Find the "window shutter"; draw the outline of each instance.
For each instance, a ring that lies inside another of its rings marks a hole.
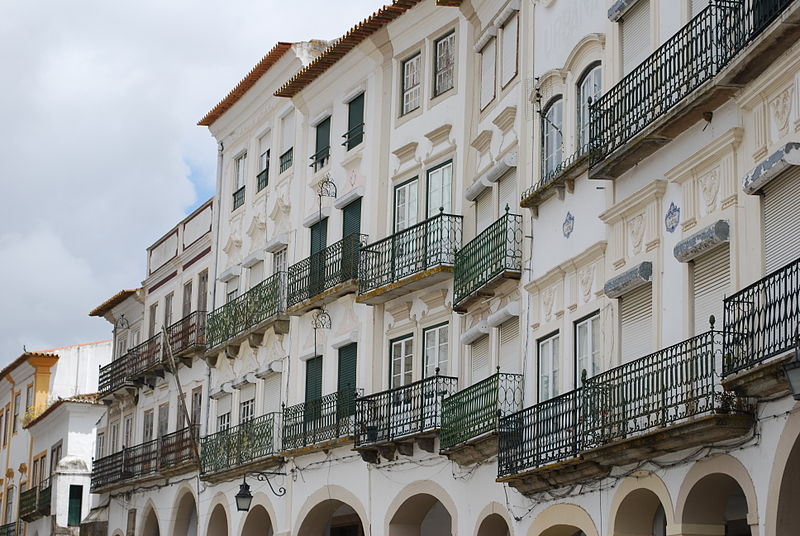
[[[481,79],[480,106],[482,110],[487,104],[493,100],[495,93],[496,59],[496,39],[490,39],[481,51]]]
[[[653,345],[652,314],[652,284],[646,284],[622,296],[619,304],[620,310],[622,362],[626,363],[642,357],[652,352]]]
[[[500,334],[500,353],[499,360],[501,372],[508,373],[518,373],[520,360],[519,333],[519,317],[514,317],[501,324],[499,328]]]
[[[480,233],[492,223],[493,219],[493,193],[492,189],[487,189],[476,199],[476,234]]]
[[[239,392],[240,394],[240,403],[246,401],[250,400],[255,399],[256,389],[255,384],[248,383],[242,387]]]
[[[700,334],[710,329],[709,316],[713,314],[716,320],[715,327],[720,330],[722,323],[723,299],[729,291],[730,279],[730,249],[728,244],[724,244],[694,260],[693,275],[694,323],[694,334]]]
[[[508,206],[510,214],[514,214],[519,213],[518,206],[518,199],[516,189],[516,177],[514,172],[510,172],[499,181],[498,186],[499,190],[498,205],[498,215],[501,216],[505,214],[506,205]]]
[[[621,27],[623,75],[627,74],[646,59],[650,53],[650,11],[649,0],[640,0],[625,13]]]
[[[264,412],[267,413],[279,411],[281,406],[281,374],[271,374],[264,379]]]
[[[317,153],[330,146],[330,117],[326,118],[316,125],[316,139],[315,152]]]
[[[347,146],[348,150],[362,142],[363,138],[364,108],[364,94],[362,93],[348,103],[348,131]]]
[[[797,216],[800,211],[800,169],[796,168],[774,179],[763,188],[763,208],[764,249],[766,273],[770,273],[786,265],[800,257],[800,226],[796,224]]]
[[[356,388],[357,343],[352,343],[338,349],[338,371],[337,390],[341,391],[345,390],[353,392]]]
[[[695,17],[704,9],[709,5],[709,0],[690,0],[690,17]]]
[[[343,231],[342,236],[346,237],[352,234],[360,233],[361,213],[361,198],[359,198],[344,207],[343,212]]]
[[[502,29],[502,41],[501,86],[505,87],[509,81],[513,79],[517,72],[518,28],[518,16],[515,14],[507,20]]]
[[[231,406],[232,404],[230,395],[226,395],[216,400],[216,411],[217,417],[231,411]]]
[[[490,363],[489,358],[490,345],[489,344],[489,336],[487,335],[480,338],[472,344],[471,349],[472,373],[472,384],[476,383],[484,379],[489,376]]]
[[[305,397],[306,401],[317,399],[321,397],[322,391],[322,356],[317,356],[306,361],[306,374]]]
[[[282,153],[293,147],[294,139],[294,121],[293,112],[291,112],[285,116],[281,120]]]
[[[326,218],[314,224],[311,228],[311,254],[317,253],[325,248],[327,244],[327,218]]]

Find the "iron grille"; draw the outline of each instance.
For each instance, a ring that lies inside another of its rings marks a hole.
[[[101,395],[109,394],[119,389],[125,385],[128,375],[128,366],[129,357],[127,353],[99,369],[99,383],[98,390]]]
[[[31,521],[37,512],[37,487],[33,487],[20,493],[19,504],[19,516],[26,521]]]
[[[282,450],[287,451],[350,436],[353,434],[354,408],[356,398],[359,393],[355,390],[342,390],[292,406],[284,407],[283,414]]]
[[[269,171],[268,167],[267,167],[257,174],[257,191],[260,191],[266,187],[268,183]],[[268,160],[266,165],[268,166],[269,162]]]
[[[167,331],[173,353],[178,354],[191,349],[205,346],[206,322],[206,311],[195,311],[168,327]]]
[[[345,141],[341,144],[346,147],[348,151],[354,148],[359,145],[363,141],[364,131],[364,123],[362,122],[349,130],[342,136]]]
[[[123,450],[95,460],[94,459],[91,478],[91,489],[95,490],[120,481],[123,477],[123,470],[125,454]]]
[[[359,398],[356,402],[356,446],[360,446],[391,441],[423,432],[439,430],[441,426],[442,402],[444,398],[456,392],[458,380],[454,377],[436,375],[404,386]]]
[[[580,164],[588,161],[594,142],[590,141],[577,149],[577,150],[565,159],[558,163],[553,169],[542,176],[539,181],[534,184],[521,195],[521,205],[525,206],[524,202],[535,193],[545,189],[568,171],[579,166]]]
[[[199,440],[199,425],[195,424],[165,435],[161,437],[159,449],[159,459],[160,467],[169,469],[195,460],[195,441]]]
[[[330,151],[330,146],[326,146],[316,153],[309,158],[313,162],[309,165],[311,166],[315,172],[325,167],[329,161]]]
[[[47,478],[40,482],[37,504],[37,509],[40,514],[44,516],[50,515],[51,511],[51,491],[52,493],[50,478]]]
[[[159,333],[133,348],[128,350],[128,377],[131,379],[140,376],[161,364],[163,356],[162,355],[161,333]]]
[[[223,431],[202,438],[201,445],[201,472],[205,474],[218,472],[238,467],[257,460],[271,456],[276,455],[278,446],[278,428],[280,424],[280,413],[268,413]]]
[[[245,186],[242,186],[233,193],[233,205],[232,210],[235,210],[244,204],[245,196]]]
[[[280,173],[282,173],[289,169],[292,165],[293,161],[293,148],[290,148],[282,154],[279,158],[279,169]]]

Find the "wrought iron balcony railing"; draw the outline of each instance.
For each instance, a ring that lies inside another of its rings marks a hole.
[[[269,171],[269,161],[266,162],[267,167],[261,171],[257,175],[257,191],[261,191],[268,185]]]
[[[242,186],[234,192],[232,196],[233,200],[232,210],[235,210],[243,205],[245,200],[245,186]]]
[[[13,522],[0,526],[0,536],[16,536],[17,532],[17,522]]]
[[[593,142],[589,142],[579,147],[576,151],[560,162],[551,170],[547,172],[542,171],[541,179],[521,194],[520,205],[528,208],[530,199],[551,185],[559,182],[558,179],[567,174],[570,170],[578,168],[582,164],[588,164],[593,146]]]
[[[497,431],[499,419],[522,408],[523,398],[523,390],[522,375],[502,373],[498,372],[488,378],[445,398],[442,404],[442,413],[440,437],[440,449],[446,450],[490,432]]]
[[[124,473],[125,451],[121,450],[93,461],[93,465],[91,479],[91,489],[94,490],[106,487],[122,480]]]
[[[37,509],[41,515],[46,516],[50,515],[51,511],[51,507],[52,491],[50,478],[47,478],[40,482],[37,504]]]
[[[711,4],[704,9],[590,107],[590,136],[598,150],[592,152],[591,160],[592,166],[622,146],[727,66],[733,58],[790,4],[792,0],[712,0]]]
[[[363,141],[364,133],[364,123],[362,122],[352,128],[348,131],[342,136],[345,140],[342,144],[349,151],[359,145]]]
[[[522,272],[522,216],[509,213],[506,206],[506,213],[457,251],[455,255],[454,280],[453,284],[455,305],[476,292],[492,280],[506,272]]]
[[[553,398],[502,418],[499,425],[498,476],[502,477],[519,473],[529,469],[575,457],[581,448],[582,431],[580,427],[583,416],[582,406],[584,397],[582,389],[578,389]]]
[[[201,443],[201,473],[206,474],[215,473],[239,467],[255,461],[276,455],[279,451],[278,438],[278,428],[280,424],[280,413],[270,413],[258,417],[234,427],[202,438]]]
[[[282,440],[282,451],[288,451],[349,437],[353,434],[354,424],[355,401],[359,392],[355,390],[342,390],[283,409]]]
[[[201,348],[205,346],[206,332],[206,324],[207,316],[205,311],[195,311],[168,327],[167,331],[173,354],[177,355],[188,350],[196,348]]]
[[[19,502],[19,517],[26,521],[31,521],[38,517],[37,503],[38,487],[33,487],[20,493]]]
[[[367,240],[367,235],[354,233],[289,267],[288,274],[287,306],[290,307],[319,295],[323,292],[348,281],[357,279],[359,274],[360,251]]]
[[[199,425],[195,424],[165,435],[160,438],[159,453],[159,462],[161,470],[169,470],[195,461],[197,456],[196,445],[199,440]]]
[[[770,358],[794,349],[800,327],[800,258],[737,292],[724,300],[724,353],[723,374],[728,375],[758,364]]]
[[[286,272],[279,272],[269,277],[240,296],[218,308],[208,315],[207,324],[207,348],[213,348],[284,312],[286,304],[285,300]]]
[[[110,363],[100,368],[99,373],[99,377],[98,390],[101,395],[109,394],[123,387],[126,383],[128,376],[128,353],[115,359]]]
[[[159,333],[140,344],[128,350],[128,357],[127,362],[129,379],[133,379],[137,378],[161,364],[163,358],[161,333]]]
[[[441,426],[442,405],[444,398],[456,392],[458,380],[454,377],[436,375],[412,383],[408,385],[359,398],[356,402],[356,436],[355,443],[357,447],[380,443],[385,443],[424,432],[439,430]]]
[[[313,167],[314,172],[318,171],[326,166],[329,161],[330,153],[330,146],[326,146],[316,153],[310,157],[311,162],[310,167]]]
[[[279,172],[282,173],[289,169],[292,165],[293,161],[293,148],[290,148],[280,155],[279,160]]]
[[[361,263],[361,271],[359,277],[359,293],[365,293],[399,281],[438,266],[452,266],[455,262],[456,253],[461,246],[463,217],[459,215],[446,214],[441,210],[439,214],[362,248]]]
[[[159,439],[154,439],[141,444],[123,449],[124,455],[123,474],[128,478],[134,479],[152,474],[157,472],[159,468]]]

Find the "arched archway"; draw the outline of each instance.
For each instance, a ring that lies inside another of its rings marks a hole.
[[[224,507],[222,504],[217,504],[213,509],[210,517],[206,536],[228,536],[228,517]]]
[[[174,508],[175,516],[174,526],[171,534],[178,536],[198,536],[198,517],[196,504],[194,496],[191,492],[187,490],[182,493],[179,497]]]
[[[800,495],[800,437],[798,437],[790,450],[780,477],[777,498],[777,515],[774,534],[780,536],[796,534],[797,527],[800,527],[800,510],[798,506]]]
[[[708,530],[729,536],[752,536],[747,520],[748,506],[744,492],[736,480],[728,474],[714,473],[704,477],[693,486],[687,497],[686,504],[682,514],[682,524],[695,526],[702,525],[704,530]]]
[[[666,536],[666,530],[667,524],[665,508],[657,494],[647,488],[640,488],[632,491],[624,497],[617,510],[614,521],[614,531],[613,536],[643,535],[650,536]]]
[[[537,515],[527,534],[531,536],[598,536],[598,532],[590,515],[582,508],[576,505],[565,503],[550,506]]]
[[[154,508],[148,507],[144,515],[142,525],[142,536],[160,536],[159,522],[156,514]]]
[[[483,519],[478,528],[477,536],[509,536],[511,533],[510,529],[505,519],[499,514],[493,513]]]
[[[242,530],[241,536],[272,536],[274,533],[273,525],[268,512],[262,505],[254,505],[246,516]]]
[[[449,536],[452,532],[452,520],[450,512],[435,496],[427,493],[419,493],[406,499],[395,512],[391,519],[389,527],[389,536]]]
[[[326,499],[312,507],[303,520],[297,532],[297,536],[365,536],[365,531],[360,518],[355,509],[348,504],[337,499]]]

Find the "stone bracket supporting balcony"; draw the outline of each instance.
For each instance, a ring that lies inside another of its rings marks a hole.
[[[531,494],[604,477],[609,474],[610,468],[602,466],[595,462],[576,457],[559,462],[539,467],[511,476],[497,477],[496,482],[506,483],[524,495]]]
[[[768,361],[727,376],[721,383],[726,390],[732,391],[743,397],[751,397],[769,400],[781,397],[790,394],[790,387],[782,365],[794,356],[794,349]]]
[[[531,209],[534,217],[538,218],[538,207],[542,203],[556,194],[560,200],[564,200],[566,193],[574,193],[574,181],[589,169],[589,146],[580,148],[574,153],[563,161],[558,167],[524,192],[520,198],[520,207]]]
[[[390,300],[417,290],[432,286],[442,281],[452,278],[453,266],[437,266],[404,278],[398,281],[381,287],[375,290],[359,294],[356,300],[357,302],[372,305],[384,303]]]
[[[496,431],[491,431],[481,436],[447,449],[440,450],[440,454],[444,455],[449,459],[461,465],[470,465],[487,459],[497,454],[498,450],[498,437]]]
[[[358,280],[354,278],[338,284],[321,292],[306,300],[304,300],[288,308],[286,313],[292,316],[301,316],[324,305],[330,304],[343,296],[356,293],[358,289]]]

